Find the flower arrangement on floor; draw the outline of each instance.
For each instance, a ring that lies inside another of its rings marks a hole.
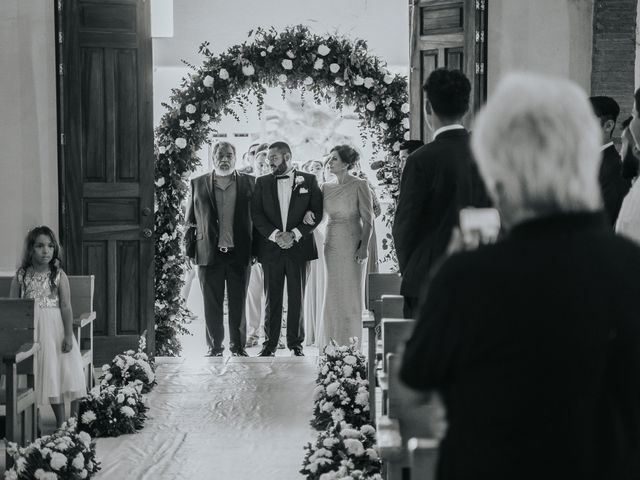
[[[375,445],[375,429],[370,425],[363,425],[360,429],[345,422],[337,422],[318,435],[315,444],[308,443],[305,449],[307,453],[303,463],[303,467],[300,471],[308,480],[357,479],[382,480],[380,475],[381,463]]]
[[[83,431],[77,432],[76,418],[72,418],[53,434],[39,438],[25,448],[19,448],[13,443],[8,444],[8,452],[13,459],[14,463],[13,467],[7,470],[4,476],[5,480],[69,480],[90,479],[100,468],[100,464],[96,460],[96,454],[95,443],[87,432]]]
[[[102,373],[99,378],[100,384],[102,387],[111,385],[119,387],[125,386],[130,383],[138,381],[142,384],[142,393],[147,393],[156,385],[155,376],[155,364],[144,352],[144,334],[141,338],[138,351],[129,350],[121,354],[116,355],[110,364],[103,365],[102,369]]]
[[[142,394],[142,382],[137,381],[122,387],[111,385],[104,386],[100,385],[93,388],[88,395],[80,401],[79,410],[79,430],[88,432],[95,437],[114,437],[124,434],[131,434],[143,428],[148,408],[145,404]]]
[[[352,340],[349,346],[339,346],[334,342],[325,348],[324,355],[321,360],[318,377],[316,381],[317,385],[314,391],[314,414],[310,424],[317,430],[324,430],[334,423],[345,421],[350,424],[358,427],[370,422],[369,414],[368,382],[366,378],[366,367],[365,358],[358,348],[357,338]]]
[[[314,445],[310,443],[304,448],[307,450],[300,473],[306,475],[308,480],[359,479],[380,480],[381,463],[375,445],[375,428],[370,424],[368,382],[366,378],[366,361],[364,355],[360,352],[357,338],[351,338],[349,345],[338,346],[334,340],[325,348],[320,362],[316,388],[314,392],[314,412],[311,426],[320,431]]]
[[[197,153],[223,115],[238,117],[232,107],[239,105],[244,111],[252,93],[257,102],[258,113],[262,108],[267,86],[280,86],[283,92],[299,89],[310,92],[317,103],[324,101],[331,102],[339,109],[344,105],[352,105],[360,119],[363,140],[371,137],[374,151],[385,151],[390,159],[397,157],[401,140],[409,139],[409,110],[407,77],[390,73],[382,60],[370,54],[365,40],[353,40],[337,35],[318,35],[300,24],[280,31],[260,28],[249,33],[250,40],[231,47],[221,54],[214,54],[205,42],[198,51],[205,57],[201,66],[186,64],[195,71],[182,80],[180,87],[172,90],[171,103],[162,105],[167,108],[156,130],[155,210],[155,296],[156,348],[159,355],[178,355],[181,349],[177,336],[185,331],[187,312],[180,294],[184,269],[184,255],[181,247],[183,234],[184,215],[181,206],[187,192],[186,178],[199,164]],[[399,170],[394,165],[385,163],[380,170],[387,182],[385,189],[397,188]]]

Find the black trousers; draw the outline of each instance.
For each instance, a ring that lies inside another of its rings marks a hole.
[[[218,254],[214,265],[198,266],[198,276],[203,295],[206,326],[206,338],[207,346],[215,352],[223,350],[222,343],[224,339],[224,331],[223,316],[225,283],[227,288],[229,320],[230,351],[244,349],[246,337],[245,301],[249,277],[250,267],[237,262],[234,252]]]
[[[288,301],[286,341],[288,349],[301,348],[305,337],[302,305],[306,281],[307,262],[296,262],[289,259],[280,259],[274,262],[263,263],[265,294],[266,298],[265,317],[265,341],[263,346],[274,351],[277,347],[281,329],[284,285],[286,277]]]
[[[419,303],[419,297],[411,297],[405,296],[404,301],[403,310],[404,318],[409,319],[415,319],[419,313],[418,311]]]

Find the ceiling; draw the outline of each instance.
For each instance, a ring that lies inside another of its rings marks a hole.
[[[277,29],[290,25],[305,24],[318,34],[336,33],[366,40],[372,53],[380,57],[391,66],[407,66],[409,38],[408,19],[408,0],[245,0],[236,2],[231,0],[173,0],[174,34],[173,38],[153,38],[154,67],[181,66],[180,58],[197,65],[202,60],[197,53],[198,47],[203,41],[209,41],[212,52],[221,52],[246,40],[249,31],[259,26],[267,28],[273,26]]]

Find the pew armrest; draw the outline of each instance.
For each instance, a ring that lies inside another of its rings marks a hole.
[[[418,438],[414,437],[409,439],[407,446],[409,455],[410,467],[412,471],[420,472],[421,478],[428,480],[435,480],[438,457],[438,440],[430,438]]]
[[[391,419],[387,416],[382,416],[378,419],[377,426],[377,438],[380,457],[384,460],[398,460],[402,458],[403,450],[402,439],[399,422],[397,419]]]
[[[366,329],[375,327],[375,318],[372,312],[370,311],[365,311],[363,314],[363,328],[367,328]]]
[[[21,346],[16,352],[3,355],[3,362],[11,364],[17,364],[35,355],[36,352],[40,350],[40,345],[37,343],[26,343]]]
[[[86,312],[81,314],[76,318],[74,318],[73,323],[74,328],[83,327],[93,322],[96,318],[96,312],[94,311],[92,312]]]

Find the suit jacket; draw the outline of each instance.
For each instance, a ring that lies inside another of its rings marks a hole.
[[[210,265],[214,263],[219,253],[217,246],[220,231],[214,187],[214,174],[211,172],[191,180],[191,198],[187,212],[187,222],[190,228],[196,228],[196,238],[195,261],[197,265]],[[255,177],[249,175],[236,172],[236,199],[233,226],[234,247],[237,261],[248,266],[254,253],[253,228],[251,214],[251,201],[254,190]]]
[[[406,296],[419,297],[421,284],[429,271],[445,252],[454,226],[458,224],[459,209],[467,206],[482,207],[490,206],[490,202],[471,152],[469,141],[469,133],[463,129],[444,131],[433,141],[412,153],[407,160],[402,177],[399,198],[392,231],[402,279],[401,293]]]
[[[276,261],[286,256],[300,262],[304,262],[318,258],[317,249],[313,238],[312,231],[322,218],[323,210],[322,193],[314,175],[293,170],[295,177],[303,177],[303,182],[298,184],[294,181],[287,219],[287,225],[283,227],[278,197],[276,176],[270,174],[262,176],[257,179],[252,204],[252,210],[253,222],[259,234],[257,253],[259,262],[264,263]],[[275,243],[268,239],[274,230],[285,231],[292,231],[296,227],[303,236],[289,249],[282,249]],[[311,211],[315,214],[316,224],[312,226],[302,223],[307,211]]]
[[[402,380],[415,389],[441,391],[447,412],[448,431],[441,445],[438,479],[520,479],[632,480],[640,478],[640,287],[640,247],[612,233],[601,212],[560,215],[519,224],[499,243],[448,257],[430,280],[425,302],[419,314],[414,333],[407,344],[400,374]]]
[[[623,200],[629,190],[631,185],[630,180],[623,177],[622,164],[620,156],[614,145],[611,145],[602,152],[602,160],[598,178],[604,203],[604,207],[611,225],[615,225]]]

